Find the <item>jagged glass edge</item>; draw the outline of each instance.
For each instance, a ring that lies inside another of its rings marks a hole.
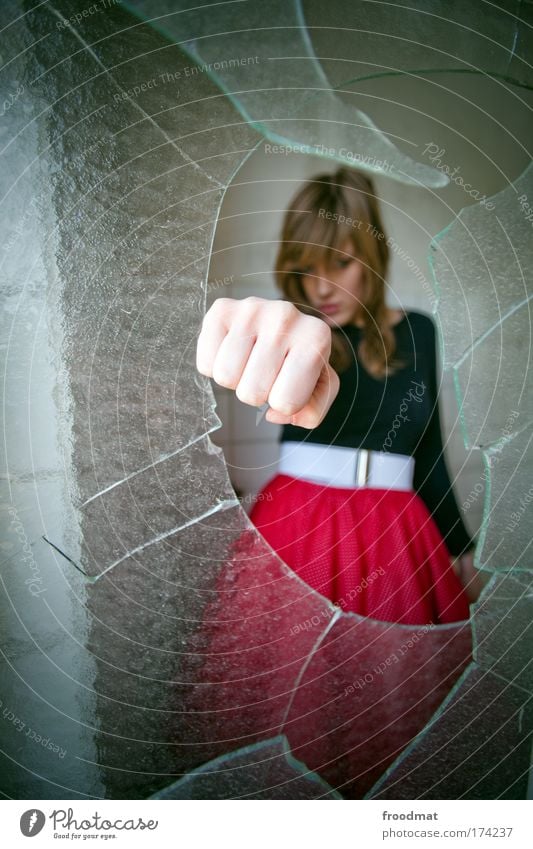
[[[531,422],[527,422],[520,430],[502,438],[481,451],[486,472],[486,485],[482,521],[478,537],[478,542],[474,559],[474,565],[482,571],[491,572],[496,576],[501,575],[507,575],[515,573],[531,573],[533,570],[533,566],[529,567],[521,565],[514,565],[507,568],[498,568],[492,567],[486,564],[478,565],[478,561],[482,550],[484,546],[490,520],[493,487],[491,474],[490,457],[493,454],[497,455],[503,446],[507,445],[520,435],[526,430],[531,427]]]
[[[481,524],[477,537],[477,543],[474,553],[473,565],[477,569],[486,573],[499,574],[508,570],[495,569],[486,564],[480,562],[481,552],[484,546],[491,514],[491,499],[493,487],[489,457],[491,453],[503,443],[508,443],[530,423],[525,424],[520,430],[484,448],[472,444],[468,431],[463,408],[463,396],[460,384],[458,366],[452,365],[444,368],[443,371],[452,374],[453,387],[458,410],[459,425],[464,449],[470,451],[476,450],[481,452],[484,468],[486,485],[485,489]],[[431,239],[428,250],[427,259],[430,272],[430,280],[435,296],[433,314],[438,322],[439,330],[437,334],[441,362],[445,362],[445,352],[443,336],[440,331],[441,323],[439,308],[439,304],[441,297],[441,287],[435,269],[433,252],[438,249],[438,244],[460,220],[464,212],[471,210],[481,204],[473,204],[462,207],[453,219]],[[515,180],[499,192],[490,197],[496,198],[505,192],[533,166],[530,162]],[[515,566],[512,571],[526,572],[530,571],[527,567]],[[470,621],[474,621],[472,615]]]
[[[157,800],[161,798],[161,794],[167,793],[172,789],[177,789],[182,785],[191,782],[191,778],[216,771],[217,767],[227,765],[231,766],[232,759],[252,754],[260,753],[264,748],[279,745],[287,764],[291,767],[303,778],[318,785],[320,789],[325,791],[325,795],[337,800],[344,800],[343,796],[326,782],[319,774],[310,770],[305,763],[294,756],[290,747],[289,742],[285,734],[279,734],[274,737],[263,740],[226,753],[215,758],[188,772],[178,780],[149,797],[150,800]],[[242,766],[249,766],[249,763]]]
[[[297,145],[299,151],[344,165],[353,166],[349,161],[286,136],[276,133],[252,117],[240,99],[228,89],[222,78],[209,67],[209,63],[203,63],[200,55],[189,46],[193,43],[191,39],[180,42],[175,40],[170,31],[163,27],[133,5],[124,0],[121,5],[134,16],[154,29],[170,43],[176,45],[192,62],[203,67],[204,73],[228,98],[239,113],[263,138],[276,144],[292,146]],[[365,162],[358,162],[357,169],[379,176],[385,175],[403,185],[423,187],[435,189],[442,188],[448,185],[450,181],[445,173],[412,159],[397,148],[362,110],[356,109],[364,118],[368,128],[380,134],[384,143],[388,143],[395,152],[428,174],[428,178],[416,177],[403,178],[398,170],[387,171]],[[327,79],[312,47],[302,10],[300,0],[295,0],[295,8],[302,32],[302,37],[308,47],[309,57],[323,82],[327,85],[326,91],[333,96],[336,90]],[[343,105],[339,99],[339,105]]]
[[[360,82],[374,79],[407,76],[427,76],[443,74],[453,74],[479,76],[487,76],[533,92],[533,84],[522,82],[516,78],[507,76],[501,73],[489,70],[483,70],[459,68],[422,68],[420,69],[412,69],[401,71],[387,71],[371,74],[367,74],[350,78],[337,83],[334,90]]]
[[[495,585],[502,575],[511,575],[511,570],[504,572],[493,572],[491,579],[483,589],[478,600],[470,606],[474,608],[474,614],[471,619],[472,635],[472,649],[473,659],[463,672],[422,730],[418,733],[370,789],[363,799],[374,799],[388,779],[414,751],[422,739],[438,721],[455,698],[457,693],[473,671],[478,670],[490,674],[489,670],[477,661],[476,656],[478,641],[478,635],[475,608],[481,607],[486,597],[491,595]],[[505,679],[507,686],[515,687],[513,680]],[[523,703],[527,701],[526,696]]]
[[[464,223],[462,218],[463,214],[470,212],[482,204],[476,203],[462,207],[454,218],[440,231],[430,241],[427,258],[433,287],[436,297],[433,313],[438,318],[440,327],[440,317],[438,313],[438,308],[441,292],[440,285],[435,270],[432,250],[438,249],[438,244],[458,222]],[[463,396],[460,388],[458,366],[454,364],[445,368],[446,372],[452,371],[454,389],[459,415],[460,428],[465,450],[477,449],[479,447],[471,443],[463,410]],[[531,161],[515,179],[498,192],[490,196],[487,201],[493,200],[508,192],[511,186],[515,186],[516,182],[522,179],[529,170],[533,170],[533,161]],[[444,360],[444,343],[441,334],[437,334],[439,338],[439,349],[442,363]],[[475,343],[459,355],[461,360],[476,347]],[[491,444],[499,444],[500,440],[496,442]]]
[[[485,489],[481,525],[478,534],[478,543],[475,548],[474,559],[473,563],[475,568],[481,568],[479,562],[482,549],[483,550],[490,520],[490,507],[492,499],[492,484],[490,462],[488,458],[488,451],[485,449],[481,449],[481,455],[485,473]],[[485,571],[499,574],[493,568],[485,568]],[[474,629],[472,635],[474,648],[477,644],[474,639]]]
[[[457,693],[474,669],[484,669],[473,659],[454,684],[449,692],[424,727],[402,751],[391,765],[389,766],[363,798],[365,800],[370,799],[374,799],[388,779],[403,762],[410,756],[421,740],[436,724],[444,712],[455,697]]]
[[[478,643],[475,610],[470,618],[472,633],[472,653],[474,658],[454,684],[450,691],[428,722],[388,768],[363,798],[373,799],[388,779],[412,752],[422,739],[435,724],[456,695],[466,679],[474,668],[484,669],[475,659]],[[485,449],[480,448],[486,472],[486,486],[483,509],[483,516],[474,557],[474,566],[482,571],[484,566],[479,564],[479,558],[488,529],[492,486],[489,456],[497,450],[497,446],[508,443],[524,430],[523,429],[502,439]],[[437,296],[433,313],[440,320],[440,314],[438,310],[438,303],[440,299],[440,287],[435,272],[432,253],[433,247],[451,228],[464,211],[478,205],[474,204],[461,209],[456,217],[431,240],[427,257],[434,291]],[[477,602],[470,605],[471,609],[481,605],[484,598],[491,593],[494,585],[502,574],[510,574],[514,572],[531,572],[531,569],[518,567],[507,570],[496,570],[485,567],[485,572],[492,572],[492,577],[483,589]],[[453,372],[454,384],[465,449],[471,448],[466,431],[466,425],[462,411],[463,396],[460,390],[456,366],[444,369]],[[441,358],[444,362],[444,344],[440,333],[438,333]],[[510,187],[507,187],[492,197],[496,197]],[[531,167],[530,163],[525,170]]]
[[[473,659],[454,684],[449,692],[424,727],[398,756],[363,798],[368,799],[373,799],[396,769],[411,755],[422,739],[438,721],[468,678],[472,671],[478,669],[482,671],[491,672],[476,660],[476,656],[478,641],[478,633],[475,612],[475,608],[482,606],[486,597],[491,595],[495,585],[503,574],[507,575],[511,574],[511,570],[504,572],[492,572],[492,577],[483,589],[478,600],[469,606],[474,609],[474,614],[471,618],[472,638],[472,651]],[[513,681],[506,679],[506,684],[514,687]]]
[[[424,727],[400,754],[396,760],[388,767],[375,784],[363,798],[370,799],[373,795],[398,766],[412,751],[419,741],[428,731],[433,726],[449,703],[455,696],[465,679],[473,668],[480,667],[474,659],[454,684],[445,698],[436,711]],[[151,22],[149,18],[144,16],[136,9],[131,6],[128,2],[124,2],[123,6],[129,10],[134,16],[153,27],[166,39],[171,43],[176,43],[163,28],[158,25]],[[438,299],[439,291],[438,282],[434,272],[431,253],[429,253],[428,258],[434,290],[437,295],[437,302],[433,311],[434,315],[440,320],[438,309]],[[302,762],[298,761],[293,755],[285,735],[280,735],[284,741],[284,745],[288,750],[285,754],[288,762],[295,766],[298,771],[300,771]],[[208,765],[212,766],[218,762],[222,762],[229,756],[223,755],[203,765],[185,776],[181,779],[176,784],[186,779],[197,772],[207,771]],[[470,615],[469,619],[458,623],[450,623],[438,626],[439,630],[450,630],[466,623],[470,623],[470,627],[473,628],[474,617]],[[262,143],[261,139],[256,146],[243,159],[235,169],[232,175],[232,180],[247,160],[257,149]],[[251,751],[259,749],[276,738],[270,738],[270,741],[262,741],[239,750],[242,754],[248,749]],[[194,61],[197,62],[197,56],[182,44],[178,43],[177,46]],[[430,252],[431,250],[431,244],[444,234],[452,225],[455,222],[452,221],[430,241]],[[482,592],[480,599],[488,592],[493,582],[499,575],[493,573],[493,579],[491,579]],[[344,612],[344,615],[356,619],[365,619],[367,622],[367,617],[360,617],[356,614],[349,612]],[[210,76],[215,84],[224,91],[223,85],[208,71],[206,73]],[[379,620],[378,624],[389,624],[394,627],[404,628],[408,630],[411,626],[403,626],[396,623],[383,623]],[[218,209],[217,216],[217,222],[220,211],[227,189],[225,189],[222,196]],[[329,787],[320,777],[313,773],[321,785]],[[441,355],[443,355],[443,342],[438,332]],[[335,794],[334,798],[344,799],[342,796],[332,789],[330,793]],[[248,122],[257,129],[257,124],[247,117]],[[326,601],[323,596],[315,591],[311,593]],[[229,93],[225,91],[228,96],[234,105],[239,108]],[[216,224],[214,226],[211,247],[216,233]],[[473,638],[473,653],[475,657],[476,644]],[[239,109],[240,112],[246,117],[245,110]],[[206,300],[206,290],[204,293],[204,309]],[[154,799],[158,798],[157,794],[149,798]],[[280,559],[278,555],[273,551],[274,556]],[[287,568],[286,564],[281,559],[281,563]],[[398,76],[407,75],[408,71],[404,74],[398,74]],[[474,633],[472,630],[472,635],[474,639]],[[337,609],[332,606],[333,610]],[[262,135],[266,135],[263,131]],[[310,153],[314,152],[310,149]]]

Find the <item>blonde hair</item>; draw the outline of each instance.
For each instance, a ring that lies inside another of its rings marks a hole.
[[[389,252],[373,184],[363,173],[342,166],[333,174],[323,174],[306,181],[291,201],[285,214],[275,268],[276,284],[288,300],[292,302],[304,313],[318,315],[307,300],[301,282],[302,270],[306,265],[323,261],[327,267],[336,256],[343,256],[347,240],[352,244],[356,257],[364,266],[364,308],[360,314],[364,325],[358,349],[358,354],[364,367],[375,377],[381,378],[394,373],[404,363],[394,358],[396,346],[394,334],[388,324],[388,312],[385,303],[385,281],[389,260]],[[330,364],[338,372],[344,371],[352,360],[349,343],[341,330],[332,327],[332,346]]]

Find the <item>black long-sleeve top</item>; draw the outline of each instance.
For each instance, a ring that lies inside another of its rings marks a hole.
[[[445,459],[442,441],[437,391],[436,329],[431,316],[410,310],[393,328],[397,346],[395,355],[407,364],[394,374],[380,380],[370,375],[356,356],[362,330],[354,325],[345,325],[341,328],[353,352],[352,364],[339,375],[340,385],[338,394],[320,425],[312,430],[284,424],[279,441],[295,441],[363,448],[415,456],[414,487],[429,509],[451,554],[459,555],[475,545],[464,524],[454,496]]]

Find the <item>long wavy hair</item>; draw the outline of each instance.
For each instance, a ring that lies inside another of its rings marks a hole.
[[[275,264],[275,281],[285,298],[295,304],[302,312],[320,317],[319,313],[309,304],[301,284],[303,270],[308,265],[324,261],[327,268],[334,259],[347,255],[343,252],[348,241],[352,244],[356,258],[364,265],[363,300],[359,314],[363,327],[357,354],[365,368],[376,378],[384,378],[406,364],[394,357],[396,347],[394,334],[389,326],[387,308],[385,304],[385,283],[389,260],[389,252],[373,184],[367,176],[350,168],[341,167],[333,174],[322,174],[306,181],[290,202],[285,214],[278,253]],[[332,345],[330,365],[339,373],[345,370],[353,360],[347,338],[341,329],[332,328]]]

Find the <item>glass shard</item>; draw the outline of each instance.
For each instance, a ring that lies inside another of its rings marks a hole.
[[[154,795],[155,799],[343,799],[340,795],[318,776],[291,755],[286,737],[280,736],[227,754],[204,765],[174,784]]]
[[[413,0],[407,5],[399,0],[388,3],[386,9],[379,4],[356,0],[329,4],[326,17],[321,0],[304,0],[305,17],[316,52],[329,78],[339,88],[349,80],[373,78],[380,75],[421,74],[450,69],[457,74],[479,74],[488,71],[497,78],[525,86],[533,85],[531,59],[533,50],[530,37],[532,18],[530,4],[516,0],[503,4],[465,4],[458,0]]]
[[[471,661],[471,636],[469,623],[446,626],[403,626],[371,620],[353,614],[342,616],[327,633],[309,661],[294,697],[284,728],[294,754],[339,790],[345,798],[362,798],[397,755],[421,732],[451,688]]]
[[[531,503],[533,499],[533,458],[531,448],[533,428],[530,424],[519,432],[508,437],[484,451],[488,481],[483,523],[480,533],[478,557],[486,570],[510,570],[514,573],[521,570],[532,571],[531,544]],[[511,422],[517,418],[513,411],[509,415]]]
[[[345,80],[348,60],[361,57],[361,71],[416,73],[416,61],[463,72],[493,72],[529,86],[530,54],[524,34],[530,4],[517,4],[512,15],[492,6],[476,17],[461,3],[363,4],[374,34],[350,27],[362,4],[321,4],[318,26],[345,24],[344,32],[326,36],[330,61],[314,52],[298,3],[260,4],[130,4],[153,21],[141,24],[119,3],[101,7],[64,0],[30,9],[17,0],[2,3],[2,180],[3,355],[6,397],[2,609],[2,710],[2,793],[17,798],[145,798],[186,774],[222,757],[208,793],[223,798],[232,769],[232,791],[242,795],[234,759],[246,746],[246,784],[263,798],[376,796],[433,797],[523,797],[530,728],[528,506],[529,377],[521,358],[529,336],[527,275],[531,188],[529,172],[496,199],[499,211],[472,210],[471,237],[463,235],[465,215],[455,227],[466,254],[464,267],[449,250],[438,272],[447,363],[456,367],[469,437],[487,450],[505,442],[491,482],[491,514],[517,526],[499,550],[496,533],[486,521],[483,558],[512,575],[496,575],[474,612],[476,665],[469,662],[470,624],[438,627],[415,640],[417,629],[377,623],[344,614],[296,578],[257,534],[236,502],[220,452],[213,449],[208,434],[220,426],[209,382],[195,372],[195,341],[203,317],[210,250],[221,198],[239,166],[262,139],[349,164],[412,186],[443,186],[446,175],[403,154],[365,114],[337,99],[320,65]],[[88,581],[41,537],[46,536],[92,579]],[[491,366],[468,381],[484,350]],[[477,273],[481,253],[488,263],[491,286]],[[457,267],[470,311],[458,297]],[[396,758],[383,782],[374,785],[392,758]],[[257,752],[273,754],[268,771]]]
[[[532,612],[533,594],[533,575],[530,571],[522,574],[522,580],[517,580],[516,575],[512,572],[494,576],[491,583],[475,606],[473,613],[474,627],[476,638],[476,659],[481,667],[526,691],[533,692],[533,662],[532,658],[533,638]]]
[[[265,23],[264,4],[256,0],[242,4],[217,6],[209,2],[197,5],[191,9],[174,0],[156,4],[141,0],[126,4],[130,9],[154,24],[183,48],[197,67],[189,72],[208,74],[230,99],[243,118],[274,144],[348,164],[373,173],[384,174],[401,183],[437,187],[447,185],[448,177],[426,164],[416,162],[405,154],[358,108],[348,108],[334,93],[312,49],[299,0],[275,0],[268,5],[270,25]]]
[[[462,413],[466,445],[486,446],[522,428],[533,419],[531,375],[531,325],[530,304],[533,290],[528,270],[533,259],[532,221],[524,205],[533,195],[533,165],[514,183],[484,204],[477,204],[462,210],[458,218],[433,241],[432,263],[437,285],[441,331],[444,348],[443,364],[454,367],[459,407]]]
[[[531,749],[531,734],[533,719],[531,696],[519,688],[474,665],[464,675],[455,691],[446,701],[422,736],[403,754],[385,777],[378,782],[367,796],[373,799],[526,799]]]

